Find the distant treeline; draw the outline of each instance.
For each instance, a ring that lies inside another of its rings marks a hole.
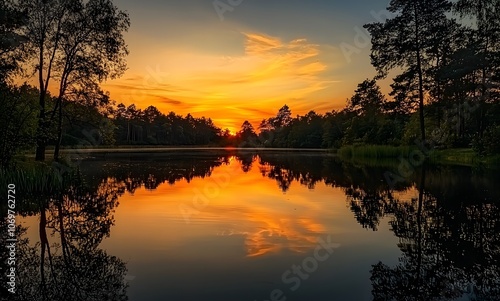
[[[374,80],[367,80],[360,85],[344,109],[321,114],[311,111],[306,114],[293,117],[291,109],[286,105],[279,109],[276,115],[262,120],[256,130],[248,120],[243,122],[239,131],[234,135],[227,129],[222,129],[214,124],[210,118],[197,118],[189,114],[184,116],[171,112],[165,115],[152,105],[141,111],[134,105],[126,106],[122,104],[114,105],[110,102],[105,102],[99,105],[80,102],[70,102],[64,108],[62,146],[141,145],[271,147],[298,148],[339,148],[345,145],[412,145],[419,138],[418,113],[396,109],[395,102],[385,100]],[[482,117],[484,113],[472,101],[443,106],[439,102],[426,105],[426,129],[429,139],[434,139],[433,144],[442,148],[465,147],[473,146],[486,152],[493,153],[500,151],[500,143],[498,139],[500,131],[500,107],[497,103],[485,104],[482,109],[487,111],[486,118]],[[12,95],[17,97],[17,105],[24,103],[25,110],[36,108],[36,88],[25,86],[11,90]],[[22,138],[27,141],[36,132],[36,119],[26,118],[24,129],[11,137],[11,142]],[[478,135],[481,124],[489,124],[485,128],[482,140]],[[48,108],[55,106],[55,101],[48,97]],[[8,117],[4,121],[13,119]]]

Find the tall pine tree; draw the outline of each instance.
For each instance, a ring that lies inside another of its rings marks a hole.
[[[396,15],[395,17],[388,19],[383,23],[379,22],[366,24],[365,28],[370,32],[372,39],[371,60],[372,64],[377,70],[379,79],[386,77],[389,71],[396,68],[401,69],[405,75],[411,75],[417,84],[418,104],[421,138],[425,141],[424,100],[426,89],[424,84],[426,72],[431,67],[431,60],[427,54],[432,47],[432,42],[428,38],[437,29],[437,24],[442,24],[451,8],[451,2],[444,0],[392,0],[389,5],[388,10]]]

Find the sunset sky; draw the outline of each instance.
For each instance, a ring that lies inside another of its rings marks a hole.
[[[382,16],[389,0],[353,0],[349,1],[325,0],[300,1],[296,0],[219,0],[232,8],[224,13],[217,12],[213,0],[115,0],[115,5],[129,13],[132,25],[125,37],[129,46],[128,71],[119,79],[106,82],[102,87],[110,92],[112,98],[127,105],[134,103],[143,109],[152,104],[165,113],[172,111],[183,115],[190,113],[196,117],[211,117],[217,126],[237,131],[244,120],[249,120],[255,127],[264,118],[274,116],[280,107],[286,104],[291,108],[293,115],[304,114],[311,110],[322,113],[343,107],[358,83],[376,74],[369,60],[370,45],[367,37],[360,34],[363,24],[375,21]],[[350,47],[351,55],[346,55],[342,48]],[[229,3],[241,3],[231,7]]]

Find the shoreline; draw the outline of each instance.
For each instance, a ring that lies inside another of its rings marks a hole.
[[[276,148],[256,147],[252,148],[238,147],[198,146],[112,146],[108,147],[70,148],[64,148],[60,150],[61,154],[68,155],[105,154],[103,155],[124,154],[153,154],[157,155],[175,152],[202,152],[206,151],[227,152],[272,152],[295,153],[315,153],[328,154],[334,156],[343,161],[360,164],[388,166],[398,162],[402,154],[393,154],[385,156],[375,156],[352,155],[347,157],[340,154],[333,149],[303,148]],[[488,167],[500,167],[500,155],[479,156],[471,149],[445,149],[443,150],[433,150],[429,155],[427,159],[427,164],[440,165],[453,165],[470,166],[470,167],[482,165]],[[34,158],[35,152],[28,152],[21,156],[29,158]],[[46,149],[46,154],[50,155],[54,153],[54,148]],[[402,149],[405,147],[396,147]]]

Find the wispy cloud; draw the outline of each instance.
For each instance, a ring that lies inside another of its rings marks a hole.
[[[209,116],[222,127],[229,127],[234,131],[242,118],[251,120],[255,123],[269,116],[269,112],[275,113],[285,102],[291,106],[302,107],[304,102],[325,101],[325,91],[335,83],[324,74],[330,64],[321,51],[321,46],[310,42],[305,38],[297,38],[289,41],[257,32],[241,32],[243,53],[236,55],[221,55],[207,54],[200,51],[172,50],[161,63],[164,70],[168,70],[168,77],[156,81],[147,72],[135,74],[109,84],[107,88],[114,91],[113,95],[127,96],[128,101],[135,102],[140,108],[153,104],[163,111],[173,110],[180,114],[192,113]],[[235,122],[228,122],[229,116],[233,117]],[[304,99],[304,101],[293,101],[293,99]],[[157,103],[150,103],[153,98]]]
[[[243,33],[246,37],[246,44],[245,42],[246,50],[247,55],[259,55],[268,53],[274,50],[282,48],[283,46],[282,42],[279,39],[262,34],[252,33]]]
[[[181,105],[182,103],[181,101],[173,99],[166,97],[159,96],[158,99],[161,103],[177,105]]]

